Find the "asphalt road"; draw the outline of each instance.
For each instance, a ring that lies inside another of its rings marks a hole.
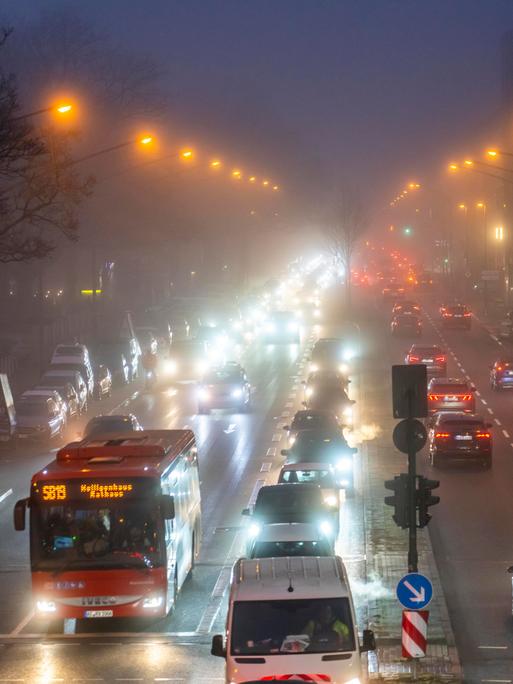
[[[96,412],[133,411],[146,428],[176,428],[191,426],[195,433],[199,449],[202,500],[203,536],[200,558],[190,579],[184,585],[175,611],[164,620],[138,623],[121,620],[69,621],[64,635],[62,622],[43,622],[32,615],[28,558],[28,533],[14,533],[12,525],[12,507],[17,499],[27,495],[31,474],[53,458],[52,452],[28,447],[0,452],[0,500],[0,544],[0,682],[39,682],[134,681],[211,682],[224,681],[224,662],[210,655],[211,634],[223,631],[226,607],[226,591],[233,562],[243,554],[246,524],[240,513],[264,483],[274,483],[283,460],[279,453],[284,436],[283,426],[300,406],[306,357],[312,338],[308,330],[300,346],[262,346],[255,343],[244,352],[242,360],[253,387],[251,412],[235,415],[228,412],[214,412],[210,415],[197,415],[193,384],[167,385],[152,393],[131,390],[131,398],[121,391],[109,402],[93,407]],[[357,498],[346,502],[342,515],[342,533],[337,546],[341,555],[363,557],[363,541],[361,501]],[[354,398],[358,392],[358,381],[355,376],[351,392]],[[70,439],[76,436],[80,426],[70,427]],[[360,572],[356,561],[350,572]],[[124,407],[115,406],[126,398]]]
[[[494,424],[494,459],[492,471],[484,471],[479,466],[456,464],[436,469],[429,467],[426,449],[418,458],[419,470],[429,477],[441,481],[436,493],[442,498],[440,504],[433,508],[429,530],[463,667],[466,682],[513,682],[513,650],[512,581],[507,569],[513,562],[513,392],[494,392],[489,386],[489,366],[503,354],[513,356],[513,347],[502,346],[477,320],[470,331],[441,329],[438,317],[438,307],[444,298],[434,294],[421,300],[424,305],[424,331],[421,343],[440,344],[448,353],[448,376],[470,378],[477,389],[476,410]],[[391,363],[402,363],[405,351],[415,339],[400,338],[390,341]],[[382,313],[383,335],[387,334],[389,317]]]

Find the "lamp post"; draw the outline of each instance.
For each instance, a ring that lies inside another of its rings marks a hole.
[[[483,202],[476,202],[476,208],[481,210],[483,215],[483,250],[482,271],[487,270],[488,260],[488,250],[487,227],[487,205]],[[481,278],[483,286],[483,306],[485,315],[488,311],[488,280],[482,278],[483,274],[481,272]]]

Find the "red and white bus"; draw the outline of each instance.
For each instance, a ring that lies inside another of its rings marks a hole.
[[[59,450],[56,459],[32,477],[30,497],[16,502],[14,513],[15,529],[25,529],[26,507],[30,512],[30,549],[33,596],[37,613],[60,618],[84,618],[164,616],[172,609],[180,589],[191,570],[199,551],[201,532],[200,490],[197,450],[193,432],[189,430],[151,430],[127,434],[110,434],[72,443]]]

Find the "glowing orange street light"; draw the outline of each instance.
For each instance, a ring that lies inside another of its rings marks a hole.
[[[187,150],[183,150],[180,154],[181,157],[186,160],[191,160],[193,157],[193,151],[189,149],[185,149]]]
[[[56,107],[56,111],[61,114],[64,114],[70,112],[73,108],[72,104],[67,103],[63,104]]]
[[[232,177],[238,180],[240,180],[242,177],[242,173],[240,170],[236,169],[235,168],[232,172]]]
[[[210,162],[210,167],[215,169],[221,167],[221,161],[217,159],[215,159]]]
[[[256,182],[256,178],[255,176],[251,176],[250,178],[249,176],[249,182],[254,183]]]
[[[465,161],[464,159],[464,164],[469,167],[472,167],[474,164],[473,160],[467,159]]]
[[[486,154],[491,158],[496,158],[498,155],[498,151],[494,149],[490,149],[486,151]]]
[[[263,186],[267,186],[269,185],[269,181],[267,180],[263,180],[262,183]]]
[[[454,172],[459,170],[459,165],[453,162],[448,165],[449,172],[450,171]]]
[[[272,191],[277,191],[279,190],[279,186],[278,185],[274,185],[272,189],[274,190]]]
[[[476,204],[476,208],[484,209],[486,208],[486,204],[483,202],[477,202]]]
[[[466,210],[467,208],[467,207],[464,203],[460,203],[459,205],[458,203],[458,208],[461,210]]]
[[[153,137],[151,136],[146,136],[144,137],[143,137],[139,140],[140,144],[145,145],[150,145],[153,141]]]

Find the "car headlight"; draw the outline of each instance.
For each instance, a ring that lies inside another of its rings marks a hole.
[[[343,353],[343,357],[345,361],[349,361],[353,359],[356,355],[355,350],[351,348],[346,348]]]
[[[252,523],[249,527],[248,532],[249,536],[253,538],[257,537],[261,532],[261,528],[262,529],[260,525],[256,523]]]
[[[243,389],[238,388],[232,391],[232,397],[235,398],[241,398],[243,393],[242,390]]]
[[[361,680],[358,678],[354,678],[352,679],[347,681],[343,684],[361,684]]]
[[[348,364],[344,363],[342,364],[340,364],[338,368],[339,372],[345,375],[348,373],[349,369],[349,368]]]
[[[324,498],[324,503],[329,506],[332,507],[336,507],[338,502],[337,497],[334,495],[329,495],[325,497]]]
[[[143,599],[142,607],[148,609],[155,609],[160,607],[164,602],[164,597],[160,594],[156,595],[151,595]]]
[[[308,399],[309,398],[314,395],[314,389],[311,387],[307,387],[305,391],[305,395]]]
[[[290,446],[292,446],[296,441],[296,435],[290,435],[288,441]]]
[[[44,613],[51,613],[56,611],[56,602],[44,599],[36,601],[36,607],[39,612]]]
[[[345,406],[342,411],[342,415],[347,418],[352,418],[353,414],[353,410],[352,406]]]
[[[309,367],[310,372],[316,372],[320,369],[319,368],[318,364],[314,363],[311,363]]]
[[[332,534],[333,532],[333,528],[332,524],[328,521],[325,520],[320,523],[319,526],[320,531],[327,536]]]
[[[206,389],[201,387],[198,391],[198,396],[200,400],[205,401],[209,400],[210,398],[210,392]]]
[[[352,470],[353,466],[352,460],[350,458],[344,457],[338,461],[337,466],[336,465],[337,470],[347,472],[351,470]]]
[[[164,366],[164,372],[168,374],[175,374],[178,370],[178,365],[176,361],[171,359],[169,359],[165,361]]]
[[[294,322],[290,322],[287,327],[288,331],[292,332],[297,330],[298,328],[298,324]]]

